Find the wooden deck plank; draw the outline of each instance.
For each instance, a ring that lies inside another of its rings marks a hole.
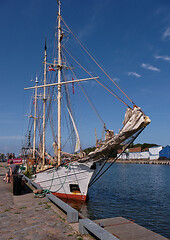
[[[168,239],[164,237],[139,225],[133,222],[122,217],[114,217],[116,218],[112,218],[97,220],[93,221],[95,222],[101,226],[105,228],[104,229],[111,233],[115,236],[121,240],[166,240]]]

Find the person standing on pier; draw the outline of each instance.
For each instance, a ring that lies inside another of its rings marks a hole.
[[[13,160],[10,160],[10,175],[15,174],[19,173],[18,172],[18,170],[16,164],[13,163]]]
[[[5,177],[4,180],[6,183],[12,182],[12,178],[14,174],[15,176],[18,172],[17,166],[13,163],[13,160],[10,160],[10,164],[9,169],[7,172]]]

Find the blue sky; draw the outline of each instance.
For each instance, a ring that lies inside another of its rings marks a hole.
[[[145,0],[141,1],[133,0],[129,1],[125,0],[120,1],[118,0],[63,0],[62,7],[62,15],[64,20],[83,43],[94,55],[115,81],[138,106],[151,118],[152,122],[141,135],[136,142],[143,142],[154,143],[165,146],[170,143],[170,113],[169,109],[170,103],[170,2],[167,0]],[[0,29],[1,33],[0,42],[1,49],[0,66],[0,79],[1,83],[0,106],[0,152],[14,152],[19,153],[24,136],[25,122],[29,102],[28,93],[24,92],[24,87],[31,86],[30,80],[34,78],[36,73],[40,71],[42,67],[44,44],[44,39],[53,33],[55,27],[57,12],[57,0],[48,1],[42,0],[18,0],[14,1],[10,0],[7,1],[0,1]],[[115,107],[107,106],[108,110],[104,117],[110,128],[118,128],[126,110],[124,106],[115,99]],[[98,107],[101,114],[105,107],[102,99]],[[93,142],[88,140],[88,134],[86,135],[84,147]],[[114,114],[109,115],[110,108]],[[89,120],[93,123],[93,118]],[[117,120],[114,120],[116,115]]]

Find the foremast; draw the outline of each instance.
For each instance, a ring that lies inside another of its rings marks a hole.
[[[46,40],[45,42],[45,46],[44,61],[44,88],[43,103],[43,137],[42,141],[43,139],[42,144],[42,155],[43,165],[45,165],[45,120],[46,114],[45,116],[46,110],[46,85],[45,87],[46,83],[46,74],[47,68],[46,70],[47,66],[47,53]]]
[[[36,128],[37,114],[37,88],[38,80],[36,75],[36,81],[35,92],[34,105],[35,103],[34,110],[34,128],[33,143],[33,158],[35,161],[35,155],[36,147],[35,149],[36,139]]]
[[[60,0],[58,0],[58,6],[59,4],[58,13],[58,67],[57,65],[58,71],[58,165],[62,164],[61,163],[61,71],[62,67],[61,58],[61,42],[62,38],[61,33],[61,4]]]

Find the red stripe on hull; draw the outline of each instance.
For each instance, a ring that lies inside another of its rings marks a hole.
[[[52,192],[53,195],[59,198],[63,199],[67,199],[79,201],[86,201],[86,195],[72,194],[67,194],[55,192]]]

